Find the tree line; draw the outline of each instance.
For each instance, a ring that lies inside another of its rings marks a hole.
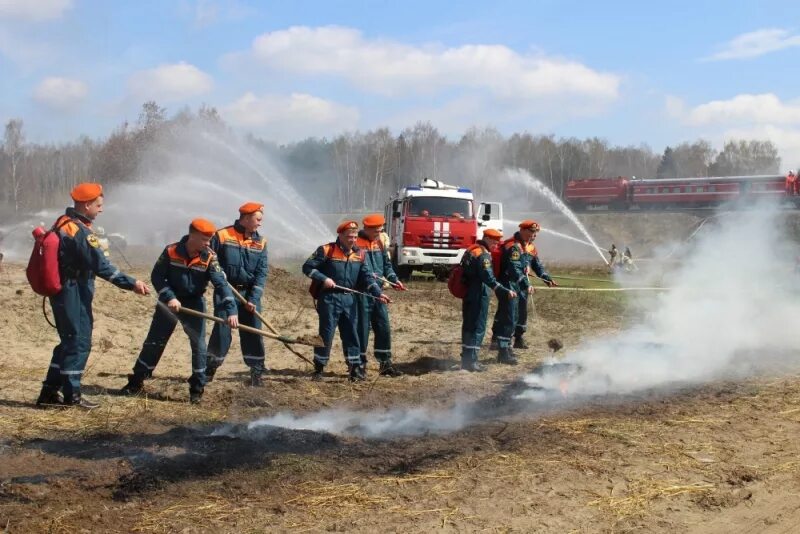
[[[276,165],[299,188],[313,186],[318,193],[308,200],[322,211],[352,212],[379,208],[390,194],[406,184],[417,183],[424,177],[473,188],[479,198],[490,198],[499,172],[506,167],[525,169],[561,196],[569,180],[593,177],[631,176],[653,178],[779,173],[780,161],[776,147],[768,140],[729,140],[719,152],[705,139],[671,146],[658,155],[647,145],[615,146],[598,136],[582,139],[524,132],[505,136],[492,127],[472,127],[457,139],[446,138],[431,122],[419,122],[395,134],[387,128],[341,134],[331,138],[310,138],[280,146],[248,135],[244,141]],[[111,186],[159,175],[158,145],[166,138],[179,140],[187,131],[200,129],[221,136],[235,136],[213,107],[203,106],[196,111],[183,109],[169,117],[166,109],[151,101],[144,104],[135,124],[124,123],[103,139],[82,138],[56,144],[27,143],[22,119],[12,119],[6,122],[0,156],[0,217],[63,204],[68,191],[78,182],[92,179]]]

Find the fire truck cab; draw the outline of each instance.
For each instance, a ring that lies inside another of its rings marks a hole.
[[[404,187],[391,197],[385,208],[386,228],[390,241],[389,249],[395,270],[401,279],[408,279],[413,271],[431,271],[438,277],[446,276],[450,269],[460,261],[465,249],[476,241],[479,231],[491,227],[502,228],[502,205],[498,203],[483,203],[476,212],[473,193],[470,189],[446,184],[426,178],[418,185]]]

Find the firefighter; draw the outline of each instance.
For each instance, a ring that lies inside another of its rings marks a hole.
[[[534,289],[528,277],[528,273],[533,270],[537,277],[541,278],[549,288],[556,285],[539,260],[534,243],[535,238],[540,230],[540,225],[534,220],[524,220],[519,225],[519,230],[513,237],[501,243],[501,261],[499,281],[518,292],[517,298],[512,301],[504,296],[499,296],[499,303],[496,315],[497,328],[498,362],[516,366],[517,361],[513,353],[511,342],[512,332],[514,337],[513,349],[525,349],[529,348],[524,338],[527,328],[528,300]]]
[[[268,260],[266,239],[259,234],[258,230],[262,223],[264,206],[256,202],[248,202],[239,207],[239,219],[234,224],[218,230],[212,238],[210,244],[229,283],[248,301],[245,305],[237,301],[238,319],[240,324],[260,329],[262,324],[254,312],[261,312],[261,299],[264,291],[268,270]],[[265,349],[262,336],[240,330],[239,335],[244,363],[250,368],[250,385],[255,387],[262,386],[261,377],[265,370]],[[218,368],[223,362],[231,345],[232,333],[228,326],[220,323],[215,323],[209,340],[206,374],[207,382],[212,380]],[[215,308],[224,309],[219,302],[215,301]],[[219,298],[223,294],[215,292],[215,298]]]
[[[142,391],[144,380],[151,377],[179,320],[190,341],[192,372],[188,381],[190,386],[190,402],[195,405],[201,401],[206,380],[207,355],[205,337],[205,318],[179,314],[182,307],[205,312],[204,293],[210,281],[215,288],[215,314],[225,319],[230,328],[238,328],[235,300],[216,257],[208,247],[217,228],[209,221],[198,217],[190,223],[188,235],[183,236],[179,242],[168,245],[159,257],[152,270],[151,280],[159,298],[147,336],[126,384],[120,392],[126,395],[136,395]]]
[[[367,357],[366,358],[370,329],[374,330],[374,354],[379,363],[379,373],[384,376],[395,377],[403,374],[392,366],[390,327],[387,305],[365,296],[358,296],[358,328],[361,364],[362,368],[366,369]],[[369,274],[373,276],[378,284],[382,285],[388,283],[397,290],[406,290],[405,286],[399,280],[392,267],[390,259],[382,238],[385,220],[382,214],[370,214],[363,219],[363,228],[359,233],[355,246],[364,251],[366,264]]]
[[[539,258],[534,242],[541,228],[537,222],[532,220],[526,220],[519,224],[519,233],[521,242],[525,243],[523,255],[523,262],[525,267],[527,285],[520,294],[516,323],[514,331],[514,348],[523,349],[530,348],[524,340],[524,336],[527,330],[528,308],[528,301],[534,290],[527,275],[531,271],[549,287],[557,287],[558,285],[546,270]]]
[[[478,353],[485,334],[489,303],[489,289],[494,290],[497,295],[504,294],[509,298],[516,298],[516,293],[511,289],[500,284],[494,277],[491,256],[489,250],[496,245],[502,237],[501,233],[494,229],[488,229],[483,233],[483,238],[468,248],[464,253],[463,263],[464,267],[464,277],[468,285],[467,293],[462,302],[462,339],[461,368],[471,372],[481,372],[486,369],[478,362]]]
[[[62,283],[62,290],[50,298],[60,342],[53,350],[51,363],[36,404],[40,406],[64,405],[93,409],[99,405],[81,396],[81,379],[90,353],[93,324],[92,304],[95,287],[95,276],[99,276],[122,289],[131,290],[140,295],[147,295],[150,291],[146,284],[123,273],[107,259],[92,228],[92,223],[103,210],[104,195],[101,185],[93,183],[81,183],[70,192],[74,203],[54,224],[59,237],[59,272]],[[63,390],[63,400],[58,391]]]
[[[380,285],[369,271],[366,264],[366,254],[356,246],[359,225],[354,221],[344,221],[337,228],[337,241],[320,246],[305,262],[302,267],[302,272],[312,280],[312,284],[318,285],[317,311],[319,318],[319,334],[326,346],[314,348],[314,367],[313,380],[321,380],[323,371],[329,360],[330,351],[335,331],[338,325],[343,350],[351,381],[364,380],[366,376],[362,365],[357,326],[358,314],[358,303],[354,293],[346,291],[356,289],[365,290],[385,305],[392,301],[382,292]]]

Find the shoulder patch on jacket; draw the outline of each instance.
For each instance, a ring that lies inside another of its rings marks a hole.
[[[94,248],[98,248],[100,245],[99,241],[96,235],[92,233],[87,236],[87,241],[90,246]]]

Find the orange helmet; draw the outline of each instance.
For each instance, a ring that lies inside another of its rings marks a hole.
[[[539,232],[541,229],[539,223],[533,220],[523,220],[519,225],[519,229],[526,229],[530,230],[534,232]]]

